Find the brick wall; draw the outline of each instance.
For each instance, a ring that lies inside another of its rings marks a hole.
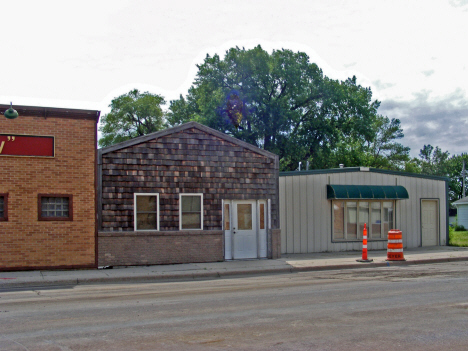
[[[223,235],[222,231],[171,231],[169,232],[99,232],[99,266],[113,266],[146,265],[180,263],[215,262],[224,260],[223,249]]]
[[[12,120],[0,117],[0,133],[55,136],[55,158],[21,157],[0,156],[0,193],[8,193],[8,221],[0,223],[0,270],[17,269],[31,269],[41,267],[76,267],[95,266],[95,182],[96,132],[96,120],[88,119],[34,117],[21,114],[19,118]],[[73,221],[38,221],[38,194],[73,194]]]

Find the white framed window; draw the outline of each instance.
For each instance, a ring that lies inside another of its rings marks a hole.
[[[368,240],[385,240],[389,230],[394,229],[395,217],[395,201],[391,200],[380,201],[372,200],[334,200],[332,203],[332,216],[333,220],[332,237],[333,241],[349,241],[362,240],[362,235],[365,222],[367,224]]]
[[[140,231],[159,230],[159,193],[134,193],[134,231]]]
[[[179,230],[185,230],[189,229],[202,230],[203,228],[203,193],[188,193],[186,194],[179,194]]]

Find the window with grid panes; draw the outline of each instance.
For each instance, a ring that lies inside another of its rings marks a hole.
[[[181,230],[188,229],[203,229],[203,194],[180,194],[180,217],[179,222]]]
[[[388,231],[394,227],[394,215],[395,201],[378,201],[352,200],[348,201],[342,200],[332,201],[333,222],[332,235],[334,241],[345,241],[362,240],[362,236],[364,224],[366,224],[368,235],[368,240],[386,239]]]
[[[6,221],[7,219],[7,195],[5,194],[0,194],[0,221]]]
[[[72,195],[46,195],[39,195],[39,220],[72,220]]]
[[[134,227],[135,231],[148,230],[159,230],[159,193],[135,193],[134,196],[134,207],[135,211],[134,222]]]

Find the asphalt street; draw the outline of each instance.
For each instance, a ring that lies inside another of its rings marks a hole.
[[[403,349],[418,350],[468,350],[468,262],[454,262],[452,263],[299,273],[198,281],[121,284],[101,284],[32,289],[24,288],[0,292],[0,350],[387,350]]]

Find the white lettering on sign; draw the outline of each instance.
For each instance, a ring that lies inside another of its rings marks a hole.
[[[15,136],[7,136],[7,141],[15,141]],[[6,141],[2,141],[0,145],[0,153],[1,155],[5,142]]]

